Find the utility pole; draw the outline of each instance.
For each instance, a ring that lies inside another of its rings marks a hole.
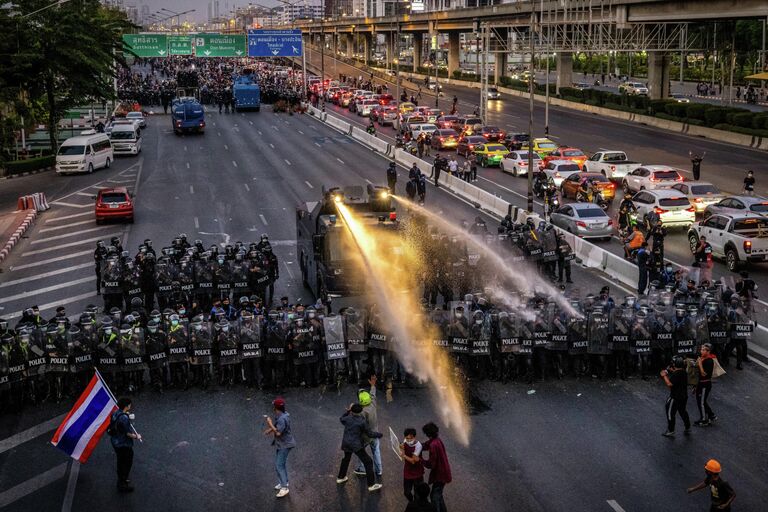
[[[483,46],[482,59],[482,65],[480,69],[481,74],[480,76],[481,82],[480,105],[479,115],[485,124],[488,119],[487,113],[488,97],[488,86],[489,78],[488,65],[489,61],[488,54],[490,46],[490,30],[487,23],[483,23],[481,28],[482,32],[482,42]],[[478,44],[480,40],[478,37]]]
[[[529,91],[529,128],[528,133],[529,137],[528,150],[527,196],[527,212],[533,213],[533,127],[534,105],[534,81],[535,76],[533,72],[535,48],[534,50],[535,10],[531,8],[531,19],[529,32],[530,42],[530,58]]]
[[[550,76],[550,64],[549,57],[550,59],[549,45],[547,44],[545,49],[546,67],[545,90],[545,126],[544,131],[545,135],[549,135],[549,114],[550,94],[549,90]],[[543,39],[543,25],[544,13],[543,0],[541,2],[541,18],[539,21],[539,31],[540,39]],[[549,24],[548,26],[548,36],[549,34]],[[529,173],[531,172],[529,167]]]

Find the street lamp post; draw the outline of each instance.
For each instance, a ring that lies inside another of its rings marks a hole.
[[[528,78],[529,92],[529,124],[528,160],[527,187],[527,212],[533,213],[533,125],[534,101],[534,80],[535,76],[533,72],[534,56],[535,51],[534,48],[535,12],[532,8],[529,33],[530,43],[530,73]]]

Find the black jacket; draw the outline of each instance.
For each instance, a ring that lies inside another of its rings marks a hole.
[[[344,432],[341,446],[342,450],[355,452],[364,448],[365,444],[363,438],[364,435],[371,439],[383,437],[381,433],[371,431],[365,418],[360,414],[356,414],[348,411],[340,417],[340,421],[344,426]]]

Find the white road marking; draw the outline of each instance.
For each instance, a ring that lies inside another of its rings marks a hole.
[[[199,229],[199,221],[198,217],[194,217],[194,221],[195,229]]]
[[[614,500],[607,500],[608,505],[616,512],[627,512]]]
[[[478,175],[478,178],[487,181],[500,188],[520,197],[527,200],[527,195],[524,195],[514,190],[507,187],[487,178]],[[542,202],[534,200],[534,204],[541,206],[543,206]]]
[[[188,161],[186,164],[186,168],[189,169],[190,169],[190,164]]]
[[[0,494],[0,508],[3,508],[35,492],[64,477],[66,473],[69,462],[64,462],[17,485]]]
[[[284,159],[284,161],[285,161],[287,165],[291,166],[292,165],[290,161],[288,159]]]
[[[321,147],[321,145],[319,143],[315,142],[314,143],[317,147]]]
[[[252,120],[251,122],[249,119],[249,124],[252,125],[254,124]]]
[[[62,306],[93,298],[97,296],[96,291],[81,294],[76,296],[39,305],[39,309],[41,313],[44,311],[50,311],[59,306]],[[23,312],[20,310],[4,316],[7,318],[16,318],[21,316]]]
[[[42,294],[61,289],[79,285],[87,282],[96,280],[95,274],[90,276],[67,282],[60,283],[42,288],[32,290],[28,290],[14,295],[2,297],[5,304],[19,299],[28,298],[28,297]]]
[[[79,204],[69,203],[61,201],[56,201],[50,204],[52,204],[75,208],[84,208],[93,206],[93,204]]]
[[[238,166],[237,162],[233,160],[232,163],[234,167],[238,167]]]
[[[344,164],[344,161],[341,159],[337,157],[336,159],[342,164]]]
[[[76,195],[84,196],[87,197],[92,198],[94,194],[85,192],[77,192]]]
[[[263,214],[259,214],[259,216],[263,224],[266,226],[268,225],[268,223],[264,215]]]
[[[229,150],[227,143],[226,145],[225,143],[224,148],[225,150]]]
[[[298,130],[298,133],[302,135],[304,135],[304,132],[302,130]]]
[[[369,184],[373,184],[370,180],[366,178],[366,182]]]
[[[40,229],[38,232],[41,233],[73,227],[78,225],[93,224],[93,220],[85,220],[87,221],[82,221],[53,227]],[[88,211],[87,214],[91,214]]]
[[[316,130],[317,130],[317,127],[313,126],[315,125],[310,125],[310,128]]]
[[[107,179],[109,180],[105,180],[109,183],[114,183],[119,184],[132,183],[136,180],[132,179],[122,180],[114,179]],[[95,188],[99,189],[102,187],[96,186],[94,187],[89,187],[91,188]],[[92,196],[92,194],[82,194],[85,195]]]
[[[187,151],[188,149],[186,145],[184,145],[184,151]]]
[[[0,284],[0,288],[6,287],[29,282],[35,280],[45,278],[56,275],[66,273],[84,268],[93,267],[94,263],[84,263],[82,264],[75,265],[68,267],[59,269],[40,274],[36,274],[32,276],[9,281]]]
[[[262,135],[262,132],[259,130],[257,130],[258,134],[261,135]]]
[[[46,220],[45,223],[49,223],[58,221],[63,220],[89,215],[93,215],[93,213],[91,212],[83,212],[81,213],[73,214],[64,216],[51,218]]]
[[[276,125],[272,125],[273,129],[276,129],[274,130],[279,131],[279,129]]]
[[[248,183],[244,184],[244,188],[245,186],[246,191],[250,192],[250,188],[248,184],[246,184]]]
[[[269,143],[269,146],[273,149],[276,147],[271,143]]]
[[[75,489],[80,469],[80,464],[78,460],[73,460],[70,467],[70,471],[65,496],[62,505],[62,512],[71,512],[73,500],[74,500]]]
[[[292,280],[296,279],[295,278],[293,273],[290,267],[287,262],[284,261],[284,263],[286,267],[286,269],[291,279]]]
[[[216,135],[221,136],[221,133],[219,132],[216,133],[218,134]]]
[[[92,228],[59,235],[51,236],[44,238],[31,241],[31,245],[50,242],[50,241],[68,238],[76,236],[83,234],[101,230],[106,228],[102,226]]]
[[[101,230],[106,228],[106,226],[101,226],[73,232],[60,235],[51,236],[44,238],[31,241],[31,245],[50,242],[50,241],[64,239],[81,235],[82,234],[90,233]]]
[[[309,181],[305,180],[305,182],[309,188],[313,189],[314,187]]]
[[[66,413],[46,421],[11,436],[0,441],[0,454],[5,452],[31,440],[45,433],[53,430],[57,428],[66,415]]]
[[[24,270],[22,269],[31,268],[69,259],[82,256],[94,253],[90,250],[85,250],[67,254],[66,255],[38,261],[37,262],[19,265],[12,266],[10,271]]]
[[[194,189],[193,185],[191,185],[189,186],[190,194],[194,194]]]
[[[22,253],[21,257],[25,257],[54,251],[59,251],[62,249],[95,242],[99,240],[109,239],[113,236],[120,236],[120,233],[113,233],[109,234],[105,234],[99,237],[95,237],[65,244],[60,244],[53,247],[42,249],[37,250],[29,251]]]

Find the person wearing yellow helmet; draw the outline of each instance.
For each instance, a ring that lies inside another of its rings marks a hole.
[[[736,494],[732,487],[720,477],[722,469],[720,463],[714,459],[710,459],[704,467],[706,475],[705,479],[697,485],[686,489],[689,494],[708,487],[710,488],[711,500],[710,512],[721,511],[731,511],[731,503],[736,499]]]
[[[376,393],[376,387],[377,377],[373,375],[369,378],[370,390],[362,389],[358,390],[358,401],[363,409],[362,414],[365,418],[370,429],[374,431],[378,431],[378,427]],[[378,438],[370,438],[364,435],[365,445],[370,445],[371,449],[375,473],[380,477],[383,473],[380,443]],[[355,474],[359,476],[365,475],[365,469],[362,461],[354,471]]]

